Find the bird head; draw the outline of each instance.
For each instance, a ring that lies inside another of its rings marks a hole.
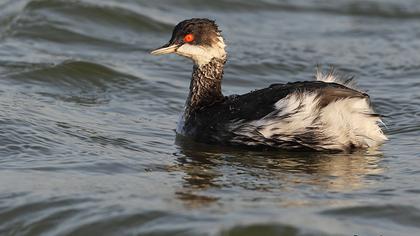
[[[160,55],[173,53],[192,59],[197,66],[201,66],[210,62],[213,58],[222,59],[226,59],[225,44],[217,25],[214,21],[207,19],[192,18],[194,19],[184,20],[176,25],[173,31],[172,36],[168,43],[156,49],[151,52],[152,55]]]

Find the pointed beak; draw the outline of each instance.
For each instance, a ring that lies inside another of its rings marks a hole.
[[[176,52],[176,50],[181,46],[176,44],[170,45],[167,44],[150,52],[153,55],[161,55],[168,54]]]

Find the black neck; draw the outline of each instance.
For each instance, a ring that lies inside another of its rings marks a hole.
[[[185,113],[188,117],[192,113],[204,107],[209,106],[224,99],[224,97],[221,91],[221,85],[223,74],[223,68],[226,61],[225,59],[221,59],[213,58],[210,62],[204,65],[200,66],[194,66],[190,86],[190,92],[186,104],[186,108]]]

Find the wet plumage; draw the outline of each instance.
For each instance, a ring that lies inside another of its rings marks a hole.
[[[189,95],[176,132],[202,142],[229,145],[262,146],[287,149],[336,150],[350,150],[356,148],[366,148],[381,145],[386,139],[379,125],[380,117],[374,112],[368,95],[354,88],[352,80],[343,78],[332,72],[324,74],[319,70],[316,75],[316,81],[310,81],[281,84],[273,84],[267,88],[240,95],[224,96],[221,91],[221,84],[223,76],[223,69],[226,59],[225,45],[219,29],[213,21],[206,19],[191,19],[179,23],[175,28],[169,43],[151,53],[156,55],[174,53],[192,59],[194,63]],[[186,42],[186,36],[194,38],[193,42]]]

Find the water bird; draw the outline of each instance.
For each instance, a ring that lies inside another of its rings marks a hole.
[[[191,59],[194,63],[188,98],[177,126],[176,132],[199,142],[228,145],[242,145],[254,147],[324,151],[347,151],[357,149],[364,149],[380,145],[387,139],[380,127],[381,121],[380,116],[374,112],[368,94],[357,89],[353,84],[353,80],[337,73],[332,70],[327,74],[318,69],[314,81],[293,82],[284,84],[273,84],[266,88],[260,89],[241,95],[223,96],[221,88],[224,66],[227,60],[226,45],[219,29],[214,21],[202,18],[193,18],[178,23],[173,30],[172,35],[168,43],[150,53],[154,55],[160,55],[173,53]]]

